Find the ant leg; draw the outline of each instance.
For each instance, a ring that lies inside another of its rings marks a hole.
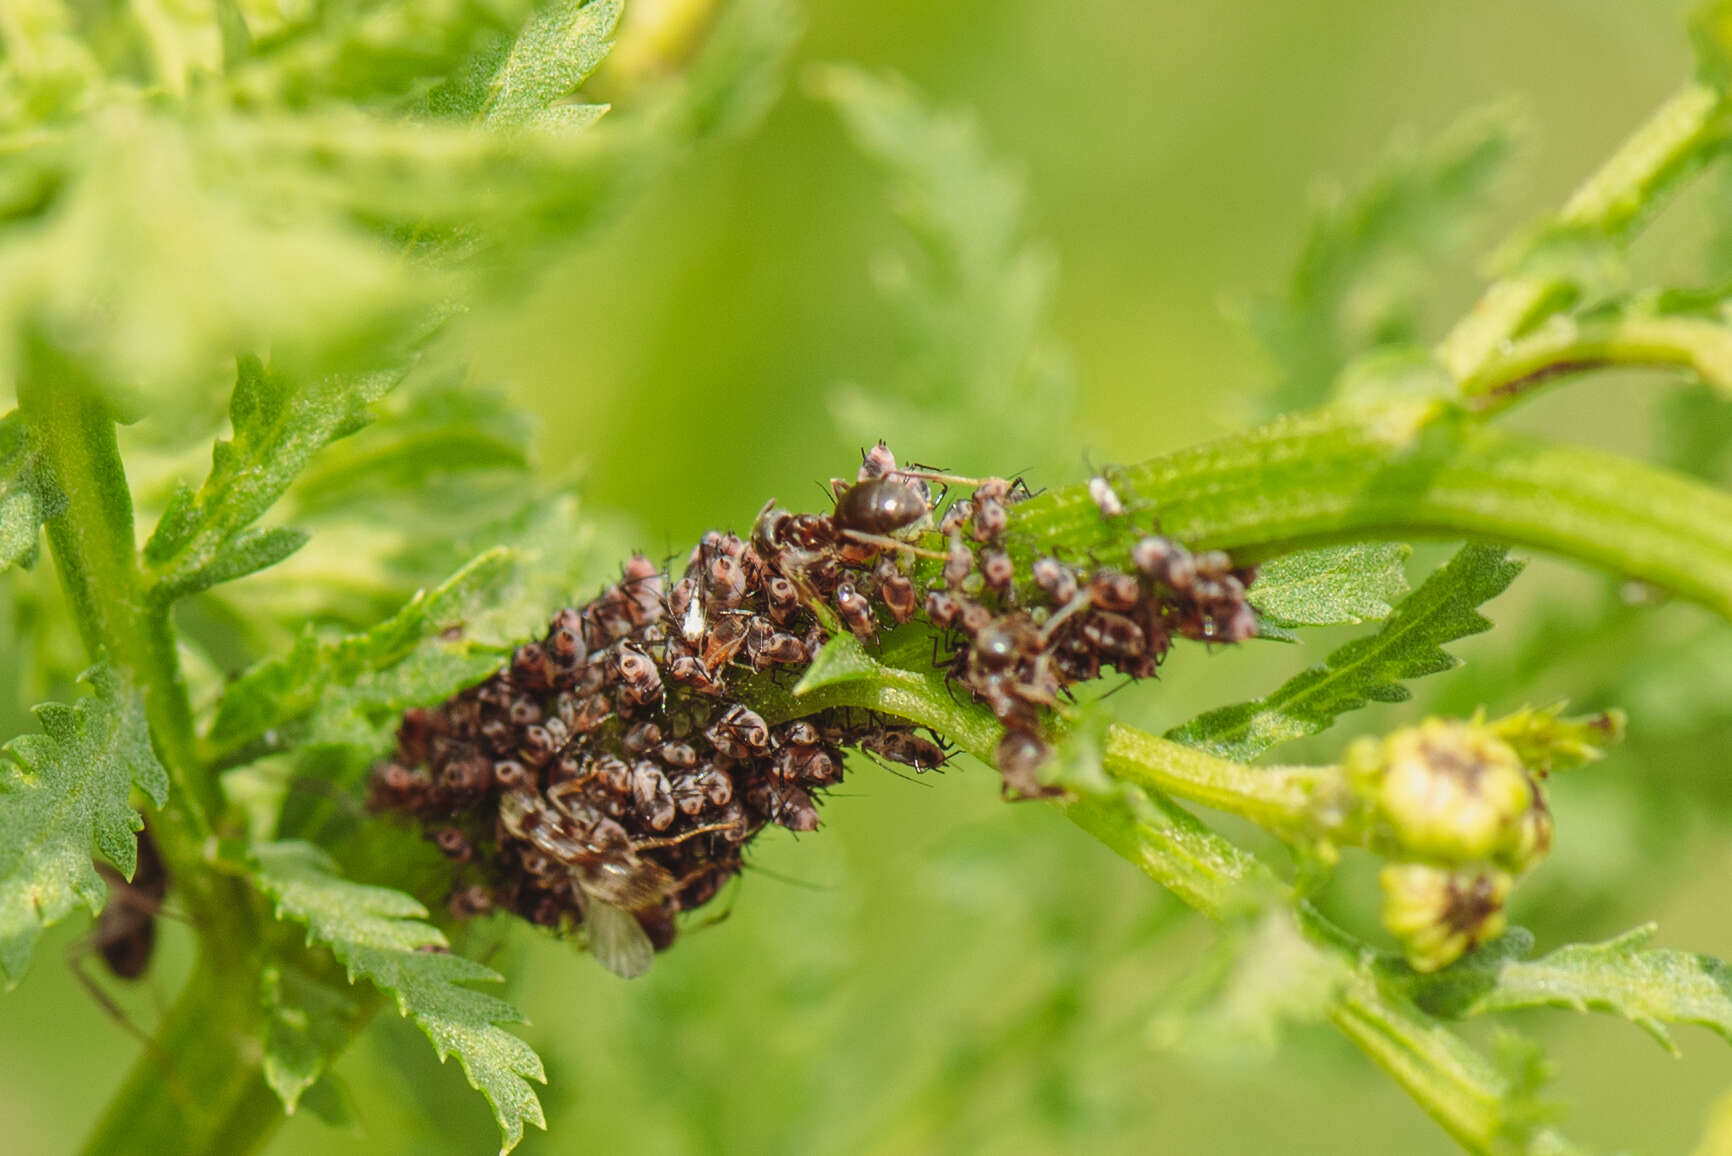
[[[841,532],[844,536],[862,544],[870,545],[885,549],[891,549],[942,561],[947,559],[948,555],[886,536],[849,529]]]

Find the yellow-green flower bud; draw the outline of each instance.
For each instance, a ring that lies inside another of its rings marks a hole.
[[[1525,870],[1549,846],[1550,824],[1537,788],[1514,750],[1483,725],[1434,719],[1389,735],[1376,749],[1359,747],[1349,752],[1349,771],[1378,814],[1401,854],[1458,863],[1491,860],[1515,870]]]
[[[1495,868],[1481,867],[1458,870],[1421,863],[1391,863],[1380,872],[1384,926],[1401,941],[1408,963],[1420,972],[1432,972],[1447,965],[1475,946],[1498,936],[1506,927],[1504,906],[1513,882],[1508,874]]]

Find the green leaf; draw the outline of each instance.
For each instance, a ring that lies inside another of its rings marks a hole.
[[[497,669],[515,645],[539,630],[555,609],[573,600],[577,579],[593,567],[597,550],[595,528],[579,522],[574,499],[550,498],[522,530],[515,547],[497,547],[477,556],[437,588],[418,593],[393,616],[366,631],[324,640],[307,630],[289,653],[259,663],[232,682],[219,702],[208,740],[219,750],[231,753],[293,722],[303,742],[373,747],[405,707],[439,701]]]
[[[999,463],[1009,459],[1024,467],[1071,456],[1064,435],[1076,406],[1069,364],[1048,328],[1055,265],[1046,251],[1027,240],[1022,182],[991,154],[971,117],[934,109],[899,77],[878,78],[857,69],[832,66],[814,74],[814,89],[835,106],[856,146],[891,177],[893,207],[914,244],[881,263],[880,287],[891,303],[905,352],[901,380],[839,390],[831,406],[845,436],[861,441],[919,439],[922,454],[950,464],[978,462],[985,446]]]
[[[1668,1022],[1704,1026],[1732,1042],[1732,969],[1716,957],[1692,952],[1647,947],[1657,932],[1657,924],[1646,924],[1600,944],[1572,944],[1537,959],[1524,959],[1533,946],[1532,936],[1519,928],[1433,977],[1410,976],[1415,1001],[1435,1014],[1458,1018],[1531,1007],[1552,1006],[1617,1015],[1636,1024],[1669,1051],[1677,1051],[1666,1028]]]
[[[491,1104],[502,1135],[502,1152],[509,1152],[521,1140],[525,1121],[546,1128],[538,1097],[526,1080],[546,1081],[543,1065],[533,1049],[497,1024],[522,1022],[521,1012],[506,1002],[461,985],[478,981],[497,982],[502,977],[480,964],[450,953],[442,933],[423,921],[428,912],[419,902],[399,891],[353,883],[339,877],[329,856],[309,843],[281,842],[254,847],[257,886],[274,901],[277,918],[306,925],[308,942],[326,946],[347,971],[351,983],[362,978],[394,996],[401,1014],[413,1020],[429,1037],[441,1061],[455,1054],[469,1081]]]
[[[1359,543],[1298,552],[1277,558],[1262,566],[1249,598],[1266,620],[1283,627],[1338,625],[1382,620],[1390,614],[1393,604],[1409,591],[1404,564],[1412,549],[1403,543]]]
[[[1443,650],[1444,644],[1488,630],[1490,624],[1475,608],[1504,591],[1520,571],[1522,565],[1508,561],[1502,548],[1469,544],[1406,599],[1376,634],[1357,640],[1330,654],[1323,664],[1309,668],[1263,699],[1210,711],[1166,734],[1171,739],[1234,761],[1249,761],[1276,744],[1323,731],[1341,714],[1374,702],[1404,702],[1411,694],[1401,681],[1453,669],[1461,661]]]
[[[29,569],[38,555],[40,529],[43,522],[57,514],[64,505],[64,497],[52,483],[29,444],[29,436],[18,413],[14,411],[0,419],[0,571],[16,564]]]
[[[1290,908],[1278,905],[1259,917],[1230,924],[1201,965],[1180,983],[1150,1029],[1157,1045],[1212,1062],[1238,1064],[1267,1060],[1276,1052],[1284,1026],[1324,1020],[1353,971],[1341,954],[1320,949],[1304,936]]]
[[[491,83],[482,114],[483,122],[496,127],[523,124],[575,90],[606,57],[622,8],[622,0],[557,0],[536,12],[524,27]]]
[[[853,634],[844,631],[834,635],[813,659],[792,692],[797,698],[822,688],[872,677],[884,668],[866,652],[864,646]]]
[[[1335,195],[1316,208],[1306,240],[1283,294],[1252,303],[1248,320],[1275,363],[1278,375],[1271,402],[1278,413],[1322,402],[1352,360],[1370,352],[1410,343],[1417,337],[1422,292],[1434,277],[1439,258],[1459,250],[1491,206],[1524,135],[1521,118],[1506,107],[1473,112],[1426,146],[1398,141],[1380,171],[1364,187],[1347,196]]]
[[[304,383],[266,368],[256,357],[241,356],[229,409],[234,436],[214,445],[210,475],[195,495],[182,488],[171,498],[143,553],[155,579],[151,596],[167,602],[278,563],[306,542],[306,534],[289,529],[249,530],[280,498],[312,457],[325,446],[366,426],[369,406],[399,383],[401,371]]]
[[[136,837],[144,821],[128,802],[129,792],[136,786],[159,808],[166,801],[170,780],[153,752],[142,700],[112,669],[97,665],[82,677],[95,693],[71,705],[48,703],[34,708],[43,733],[23,735],[6,744],[0,768],[0,968],[11,985],[23,977],[40,930],[67,917],[76,901],[98,913],[107,892],[92,864],[92,853],[99,853],[129,879],[136,867]]]
[[[352,1030],[363,1020],[362,1006],[349,989],[334,987],[288,963],[271,962],[261,973],[262,999],[266,1016],[262,1071],[267,1083],[283,1102],[285,1115],[293,1115],[303,1097],[326,1073],[327,1061],[347,1044]]]

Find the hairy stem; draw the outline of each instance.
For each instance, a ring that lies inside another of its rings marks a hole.
[[[1437,403],[1405,402],[1375,405],[1340,405],[1277,420],[1257,429],[1113,472],[1113,483],[1132,510],[1157,516],[1162,532],[1196,546],[1229,548],[1247,562],[1318,544],[1366,539],[1482,538],[1541,549],[1647,582],[1732,617],[1732,494],[1667,470],[1597,451],[1549,444],[1490,428]],[[1021,554],[1057,549],[1108,563],[1125,564],[1135,536],[1122,519],[1104,519],[1081,484],[1048,492],[1012,508],[1009,539]]]
[[[18,385],[19,410],[65,507],[47,525],[48,538],[63,588],[91,661],[105,660],[120,669],[143,696],[154,746],[171,776],[170,800],[151,823],[180,904],[199,931],[203,954],[198,968],[151,1051],[140,1058],[123,1092],[91,1142],[91,1150],[242,1151],[247,1147],[219,1139],[243,1127],[243,1106],[257,1130],[282,1115],[276,1102],[255,1096],[257,1060],[243,1055],[257,1016],[256,978],[247,954],[256,942],[256,900],[239,880],[213,871],[207,859],[214,846],[212,819],[220,805],[217,785],[196,760],[193,724],[166,609],[145,598],[136,555],[131,499],[116,440],[114,415],[99,389],[62,353],[39,339],[31,343]]]
[[[1122,791],[1078,798],[1059,804],[1071,821],[1200,912],[1216,921],[1293,901],[1288,886],[1258,857],[1210,829],[1158,789],[1165,784],[1192,791],[1234,811],[1245,805],[1272,809],[1292,788],[1290,782],[1269,793],[1246,782],[1260,773],[1125,727],[1110,728],[1103,754],[1103,769],[1122,785]],[[1463,1145],[1475,1153],[1500,1152],[1511,1126],[1506,1111],[1512,1089],[1491,1064],[1364,966],[1370,952],[1300,902],[1299,921],[1314,949],[1336,955],[1352,976],[1335,997],[1329,1019]],[[830,707],[850,706],[886,712],[942,733],[972,755],[987,761],[1002,730],[983,707],[952,698],[940,676],[850,661],[851,674],[795,696],[765,679],[753,689],[757,707],[775,721]],[[1241,796],[1231,786],[1242,781],[1248,789]]]
[[[1622,239],[1632,233],[1662,201],[1710,158],[1724,138],[1720,118],[1725,94],[1707,85],[1691,84],[1668,100],[1574,193],[1554,219],[1547,223],[1540,237],[1574,234]],[[1458,382],[1474,379],[1505,343],[1525,331],[1547,314],[1570,303],[1576,292],[1575,285],[1563,272],[1525,267],[1491,286],[1437,347],[1437,356]]]

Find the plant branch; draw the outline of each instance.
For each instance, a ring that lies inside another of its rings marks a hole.
[[[1290,888],[1261,859],[1214,832],[1160,791],[1162,784],[1189,791],[1239,812],[1247,805],[1275,813],[1284,804],[1298,806],[1303,794],[1276,768],[1273,791],[1248,782],[1260,773],[1123,726],[1109,729],[1102,765],[1123,789],[1066,801],[1060,807],[1075,824],[1201,913],[1217,921],[1292,901]],[[1372,954],[1301,902],[1296,911],[1311,948],[1333,954],[1352,975],[1334,997],[1328,1013],[1331,1022],[1396,1081],[1459,1142],[1476,1154],[1503,1151],[1511,1131],[1511,1085],[1493,1066],[1367,966]],[[855,663],[852,674],[797,696],[764,678],[753,685],[756,706],[773,722],[839,705],[881,711],[932,728],[980,759],[987,761],[1002,730],[983,707],[953,699],[940,675]],[[1554,1149],[1562,1149],[1562,1139],[1545,1134]]]
[[[1700,168],[1724,141],[1721,115],[1726,94],[1709,85],[1691,84],[1668,100],[1571,196],[1557,216],[1543,227],[1539,236],[1579,235],[1622,240],[1634,232],[1664,198]],[[1492,284],[1437,347],[1437,357],[1459,383],[1475,379],[1506,342],[1524,332],[1550,312],[1567,304],[1576,295],[1573,281],[1561,271],[1518,267],[1518,271]]]
[[[1440,403],[1401,402],[1372,405],[1339,405],[1278,420],[1253,430],[1113,472],[1113,483],[1133,511],[1154,511],[1162,531],[1195,547],[1229,548],[1250,562],[1310,545],[1365,539],[1482,538],[1540,549],[1653,584],[1732,618],[1732,495],[1665,469],[1598,451],[1548,444],[1484,426]],[[1034,553],[1059,549],[1106,563],[1125,564],[1134,536],[1122,519],[1103,519],[1082,484],[1054,490],[1012,508],[1008,538],[1021,563]]]
[[[1602,321],[1555,318],[1527,336],[1497,349],[1471,378],[1460,383],[1463,394],[1478,412],[1493,413],[1530,396],[1543,386],[1569,373],[1612,367],[1683,368],[1732,399],[1732,328],[1703,318],[1636,315]]]

